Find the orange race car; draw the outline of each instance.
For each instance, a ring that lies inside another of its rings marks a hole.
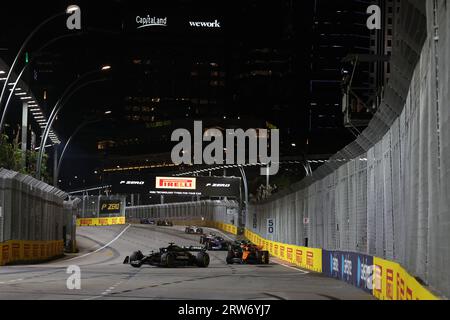
[[[242,264],[269,264],[269,252],[262,250],[263,248],[246,241],[236,242],[230,246],[226,259],[227,264],[239,263]]]

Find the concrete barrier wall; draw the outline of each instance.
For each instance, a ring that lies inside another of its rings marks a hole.
[[[69,203],[63,204],[67,195],[61,191],[29,176],[5,169],[0,169],[0,265],[19,262],[47,260],[52,257],[63,255],[64,246],[64,230],[74,238],[74,232],[71,233],[73,220],[68,209]]]

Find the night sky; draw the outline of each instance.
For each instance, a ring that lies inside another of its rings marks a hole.
[[[90,80],[99,79],[103,80],[87,86],[72,96],[60,114],[54,128],[64,143],[83,121],[90,120],[96,121],[80,130],[67,152],[61,176],[62,184],[66,189],[99,184],[101,174],[92,174],[128,161],[160,163],[171,149],[170,134],[175,128],[192,126],[193,120],[201,120],[209,127],[232,128],[263,128],[273,125],[281,130],[281,156],[301,158],[308,154],[323,155],[324,159],[349,143],[354,138],[342,125],[339,115],[340,107],[320,112],[334,116],[328,128],[322,129],[316,125],[310,111],[313,50],[312,36],[315,1],[192,1],[43,1],[9,5],[4,2],[0,5],[0,54],[2,59],[10,64],[21,43],[34,27],[46,18],[65,9],[70,4],[78,4],[82,11],[82,33],[65,29],[65,16],[54,21],[35,36],[26,52],[35,59],[33,67],[24,77],[45,110],[49,112],[69,83],[86,72],[99,69],[103,65],[112,65],[111,71],[95,74]],[[167,25],[139,29],[136,16],[166,17]],[[201,28],[190,25],[192,21],[219,22],[220,27]],[[13,126],[20,118],[19,105],[17,105],[6,120]],[[35,51],[49,40],[69,33],[73,34],[57,41],[40,52]],[[173,168],[163,168],[156,171],[169,174],[178,171]],[[300,179],[304,174],[301,169],[288,173]],[[333,99],[340,100],[340,96],[330,90]],[[98,143],[110,146],[101,150]]]

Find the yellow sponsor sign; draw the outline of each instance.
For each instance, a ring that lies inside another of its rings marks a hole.
[[[253,243],[263,247],[266,250],[272,255],[280,259],[296,265],[301,268],[321,273],[322,271],[322,250],[315,248],[308,248],[299,246],[276,242],[265,239],[254,233],[246,229],[244,233],[245,237]]]
[[[235,235],[237,234],[237,227],[233,225],[224,223],[222,222],[209,221],[208,223],[207,221],[207,226],[221,230]]]
[[[125,224],[125,217],[121,216],[123,217],[114,217],[94,218],[83,218],[77,219],[77,226],[102,226],[117,225],[121,225]]]
[[[0,244],[0,265],[4,265],[8,263],[16,262],[37,261],[45,260],[62,255],[64,249],[62,240],[42,241],[33,241],[13,240],[1,243]]]
[[[401,266],[395,262],[385,260],[380,258],[374,257],[374,261],[373,280],[374,284],[373,289],[373,294],[377,299],[384,300],[436,300],[439,299],[425,288]]]

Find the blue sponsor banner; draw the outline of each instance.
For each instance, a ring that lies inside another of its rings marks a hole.
[[[373,257],[367,255],[355,253],[338,251],[322,250],[322,272],[329,277],[335,278],[344,281],[368,292],[372,291],[373,261]]]

